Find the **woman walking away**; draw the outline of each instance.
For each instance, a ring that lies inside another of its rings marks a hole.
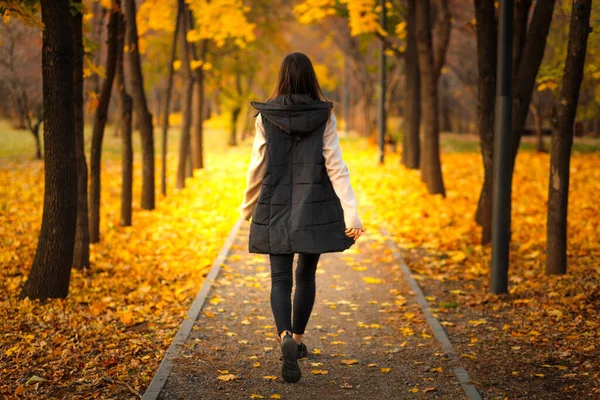
[[[249,253],[269,254],[272,283],[270,299],[282,351],[282,375],[286,382],[297,382],[302,376],[297,360],[307,356],[307,346],[301,341],[315,301],[315,275],[320,253],[341,252],[351,247],[364,231],[357,213],[357,206],[347,167],[343,161],[331,102],[327,101],[319,85],[310,59],[302,53],[292,53],[285,57],[280,68],[277,86],[272,96],[265,102],[250,102],[257,111],[256,132],[247,178],[247,187],[240,211],[245,220],[251,220],[249,239]],[[293,307],[291,300],[294,253],[298,254]]]

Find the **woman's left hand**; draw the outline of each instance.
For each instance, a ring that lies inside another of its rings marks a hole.
[[[366,229],[360,228],[347,228],[345,231],[346,235],[355,239],[353,240],[357,240],[365,230]]]

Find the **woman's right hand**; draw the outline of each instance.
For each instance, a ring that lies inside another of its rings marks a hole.
[[[365,230],[366,229],[360,228],[347,228],[345,231],[346,235],[355,239],[353,240],[357,240]]]

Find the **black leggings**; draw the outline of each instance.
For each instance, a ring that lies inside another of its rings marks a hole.
[[[279,334],[286,330],[299,334],[304,334],[314,303],[316,290],[315,279],[316,270],[320,254],[299,254],[296,272],[296,286],[293,304],[293,329],[292,325],[292,310],[291,297],[293,278],[292,272],[294,254],[270,254],[272,285],[270,299],[278,333]]]

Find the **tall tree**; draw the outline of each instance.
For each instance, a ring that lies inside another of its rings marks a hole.
[[[178,4],[175,25],[168,75],[168,81],[165,95],[162,139],[162,147],[161,182],[161,192],[165,197],[167,193],[166,183],[167,179],[166,177],[167,173],[167,149],[168,141],[169,119],[174,72],[174,64],[176,60],[177,48],[177,43],[180,26],[180,17],[182,10],[179,1]]]
[[[136,8],[134,0],[123,0],[124,4],[126,24],[126,44],[129,64],[131,89],[136,115],[136,119],[139,125],[142,145],[142,189],[141,208],[151,210],[155,208],[155,170],[153,126],[152,115],[148,109],[144,86],[139,50],[136,17]]]
[[[204,102],[205,97],[204,90],[205,74],[203,66],[195,69],[193,108],[195,112],[193,114],[193,133],[191,137],[191,154],[192,164],[194,169],[204,168],[203,145]],[[208,40],[202,40],[199,45],[199,50],[197,54],[196,50],[196,46],[192,44],[191,49],[192,59],[204,62],[206,56],[208,44]],[[190,15],[189,22],[191,25],[191,13],[187,13]]]
[[[71,23],[70,4],[69,0],[41,0],[42,21],[44,25],[42,51],[43,101],[44,105],[45,181],[42,224],[36,253],[28,279],[23,288],[20,296],[45,300],[49,298],[66,297],[68,293],[74,247],[77,213],[77,177],[75,147],[73,64],[73,41]]]
[[[546,41],[550,27],[555,6],[555,1],[537,1],[531,19],[527,32],[527,36],[520,62],[517,67],[513,90],[513,136],[512,167],[514,167],[516,156],[520,145],[520,141],[528,114],[530,102],[535,85],[535,81],[543,58],[546,45]]]
[[[118,43],[118,35],[120,4],[120,0],[112,0],[112,5],[109,20],[107,27],[108,32],[106,64],[106,77],[102,84],[100,96],[96,111],[93,130],[90,160],[90,242],[97,243],[100,239],[100,209],[101,187],[101,161],[102,145],[107,118],[113,84],[116,71]]]
[[[176,183],[176,188],[181,189],[185,187],[185,179],[193,172],[191,148],[191,131],[193,108],[194,77],[190,65],[190,51],[191,45],[186,39],[190,24],[190,20],[186,16],[186,11],[180,14],[181,20],[181,34],[179,39],[179,43],[181,47],[182,55],[183,96],[182,97],[182,118],[178,165]],[[179,0],[180,6],[184,7],[184,0]]]
[[[513,33],[516,41],[513,52],[513,65],[515,69],[513,73],[513,103],[512,107],[513,125],[512,155],[511,172],[513,168],[527,116],[536,77],[543,58],[545,46],[554,8],[554,1],[537,1],[532,15],[529,18],[531,1],[522,1],[515,11],[515,29]],[[476,213],[476,222],[483,226],[482,244],[490,243],[491,238],[491,200],[485,197],[491,195],[492,185],[491,170],[486,170]],[[479,132],[492,132],[481,139],[486,141],[482,146],[482,151],[488,153],[484,156],[484,169],[492,167],[492,160],[485,157],[492,155],[493,143],[493,125],[488,126],[488,121],[483,121],[479,118]],[[478,26],[478,41],[482,32],[492,29],[486,25],[492,22],[489,16],[489,0],[476,0],[476,13],[485,13],[482,16],[485,26]],[[492,52],[496,54],[497,42],[491,42],[491,34],[487,33],[480,39],[485,40],[483,53],[478,52],[478,57],[485,53],[484,57],[489,58]],[[492,92],[480,95],[480,102],[483,96],[489,100],[489,96],[494,96],[495,88],[487,82],[485,91],[492,88]],[[493,108],[489,108],[489,103],[480,103],[481,112],[494,113]],[[527,32],[526,38],[522,37]],[[487,11],[481,11],[484,7]],[[490,118],[492,125],[494,120]]]
[[[133,107],[133,101],[127,90],[124,72],[124,49],[126,30],[126,25],[124,16],[121,9],[119,17],[117,61],[115,82],[119,98],[120,112],[118,125],[120,125],[122,144],[122,175],[121,198],[120,226],[131,226],[132,221],[133,169],[132,119]]]
[[[548,199],[547,230],[547,243],[546,274],[564,274],[567,269],[567,231],[568,197],[570,170],[570,160],[573,138],[573,128],[575,120],[581,83],[583,79],[587,42],[590,31],[591,0],[573,0],[566,60],[563,76],[557,115],[552,134],[550,154],[550,173]]]
[[[480,221],[483,229],[481,242],[485,245],[491,241],[492,221],[493,158],[495,111],[495,99],[497,59],[497,27],[494,0],[475,0],[477,51],[477,56],[479,76],[478,85],[478,97],[477,124],[484,167],[484,181],[481,193],[481,217]]]
[[[417,49],[416,36],[416,21],[415,17],[416,5],[416,0],[408,0],[407,29],[405,63],[405,86],[404,119],[405,123],[403,141],[402,158],[402,162],[408,169],[418,169],[420,162],[420,146],[419,133],[421,109],[420,79],[419,72],[419,57]]]
[[[73,267],[77,269],[89,268],[90,264],[90,254],[89,247],[90,241],[88,211],[88,171],[84,147],[84,121],[83,72],[84,52],[83,41],[81,0],[73,0],[72,4],[75,9],[72,13],[72,25],[74,52],[74,67],[73,72],[74,94],[74,114],[77,170],[77,220],[75,242],[73,261]]]
[[[433,25],[431,15],[430,0],[418,0],[416,4],[416,26],[421,92],[421,113],[423,128],[423,140],[420,161],[422,179],[426,184],[431,194],[441,194],[445,197],[445,191],[441,168],[439,140],[439,108],[438,81],[445,58],[450,35],[451,23],[447,0],[442,0],[436,9],[436,13],[439,20],[435,44],[433,38]]]

